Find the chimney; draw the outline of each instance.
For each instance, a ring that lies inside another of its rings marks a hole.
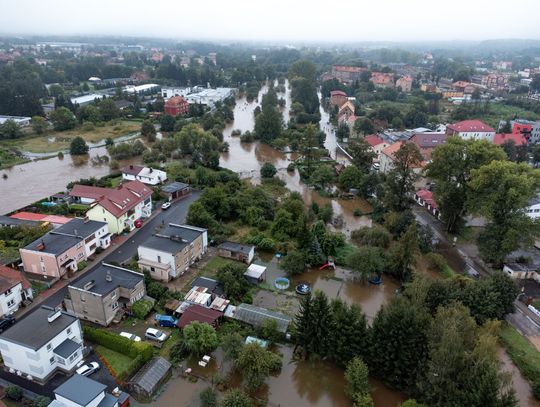
[[[83,219],[83,223],[88,223],[89,221],[88,215],[87,217],[86,215]]]
[[[133,165],[131,163],[129,166],[130,169],[133,169]]]
[[[47,319],[49,323],[51,323],[61,316],[61,314],[62,314],[60,309],[56,309],[48,315]]]
[[[109,270],[108,272],[107,270],[106,277],[106,281],[108,282],[112,282],[112,277]]]
[[[43,239],[40,240],[42,241],[38,244],[37,249],[38,251],[42,251],[45,250],[45,244]]]

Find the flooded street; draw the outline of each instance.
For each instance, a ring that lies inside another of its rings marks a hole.
[[[540,407],[540,400],[535,399],[531,391],[531,387],[528,381],[523,376],[517,367],[512,361],[504,348],[499,346],[498,351],[499,358],[502,363],[502,370],[510,373],[512,377],[513,386],[515,390],[517,399],[518,399],[520,407]]]

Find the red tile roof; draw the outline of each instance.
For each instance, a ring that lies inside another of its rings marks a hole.
[[[381,151],[381,153],[387,156],[393,161],[395,156],[396,152],[400,150],[401,148],[405,143],[402,141],[398,141],[385,148]],[[427,162],[423,161],[417,166],[413,166],[412,168],[421,168],[425,166]]]
[[[456,132],[495,132],[495,130],[491,127],[479,120],[466,120],[462,121],[452,124],[450,124],[446,127]]]
[[[177,325],[179,328],[183,328],[191,322],[196,321],[206,323],[213,325],[223,314],[223,313],[212,309],[197,305],[193,305],[186,309],[178,321]]]
[[[43,221],[43,220],[46,216],[47,215],[29,212],[19,212],[10,216],[11,218],[24,220],[37,221]]]
[[[131,181],[120,185],[115,189],[104,188],[80,185],[75,185],[70,193],[71,196],[90,198],[94,199],[105,209],[118,218],[152,195],[152,190],[140,181]]]
[[[67,217],[55,215],[46,215],[42,220],[42,221],[51,223],[56,224],[65,224],[71,221],[73,219]]]
[[[135,176],[139,174],[144,168],[143,166],[133,165],[129,165],[127,166],[122,168],[121,171],[124,174],[133,175]]]
[[[523,134],[519,133],[517,134],[496,134],[494,138],[493,143],[500,146],[501,145],[508,141],[512,141],[514,142],[516,146],[526,145],[527,144],[527,140]]]
[[[367,68],[362,67],[346,66],[338,66],[337,65],[333,66],[333,68],[335,71],[346,72],[358,73],[360,72],[367,71]]]
[[[31,284],[21,271],[16,270],[5,266],[0,265],[0,293],[4,293],[4,292],[20,283],[22,284],[22,288],[26,290],[31,287]]]
[[[347,95],[344,91],[338,90],[334,90],[330,92],[330,95],[333,96],[347,96]]]
[[[364,139],[370,146],[374,147],[377,145],[384,143],[384,142],[381,138],[376,135],[369,135],[371,136],[364,137]]]
[[[423,189],[416,191],[416,196],[420,198],[428,204],[432,206],[433,208],[437,208],[437,204],[434,199],[431,191]]]

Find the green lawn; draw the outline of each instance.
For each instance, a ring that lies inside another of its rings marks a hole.
[[[121,374],[129,369],[132,363],[132,359],[129,357],[107,348],[100,345],[95,345],[95,349],[97,353],[101,355],[112,367],[115,371],[117,375],[121,375]]]
[[[22,164],[29,161],[23,157],[19,156],[17,152],[9,150],[10,149],[0,148],[0,169],[10,168],[16,165]]]
[[[86,130],[81,127],[62,132],[50,131],[43,135],[38,136],[34,134],[14,140],[4,140],[0,141],[0,147],[15,147],[22,151],[28,151],[36,153],[52,153],[57,151],[69,149],[70,143],[73,138],[77,136],[83,137],[87,142],[96,143],[110,137],[114,139],[123,136],[140,131],[141,122],[135,121],[123,120],[115,123],[106,123],[101,126],[96,126],[90,130]]]
[[[48,286],[44,283],[32,280],[31,283],[32,288],[34,296],[36,297],[41,293],[47,290],[48,288]]]
[[[175,329],[171,332],[170,336],[159,351],[160,356],[165,357],[163,358],[169,359],[170,355],[170,351],[173,345],[177,342],[180,337],[180,333],[179,329]]]
[[[536,380],[540,380],[540,353],[528,340],[512,327],[506,323],[503,323],[500,335],[500,340],[512,360],[519,369],[525,378],[531,382]]]
[[[231,263],[235,263],[235,261],[217,256],[213,257],[200,271],[199,275],[204,276],[211,278],[215,278],[218,269],[226,265]]]
[[[537,300],[534,300],[532,304],[536,309],[540,310],[540,299],[535,299]]]

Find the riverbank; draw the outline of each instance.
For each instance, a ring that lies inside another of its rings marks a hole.
[[[74,129],[61,132],[53,131],[48,132],[42,135],[32,135],[13,140],[4,140],[0,141],[0,147],[10,147],[18,149],[26,155],[34,157],[44,154],[54,154],[60,151],[68,150],[72,139],[78,136],[83,137],[88,144],[92,147],[102,146],[106,138],[118,139],[136,133],[140,130],[141,122],[133,120],[120,120],[87,127],[81,126]]]

